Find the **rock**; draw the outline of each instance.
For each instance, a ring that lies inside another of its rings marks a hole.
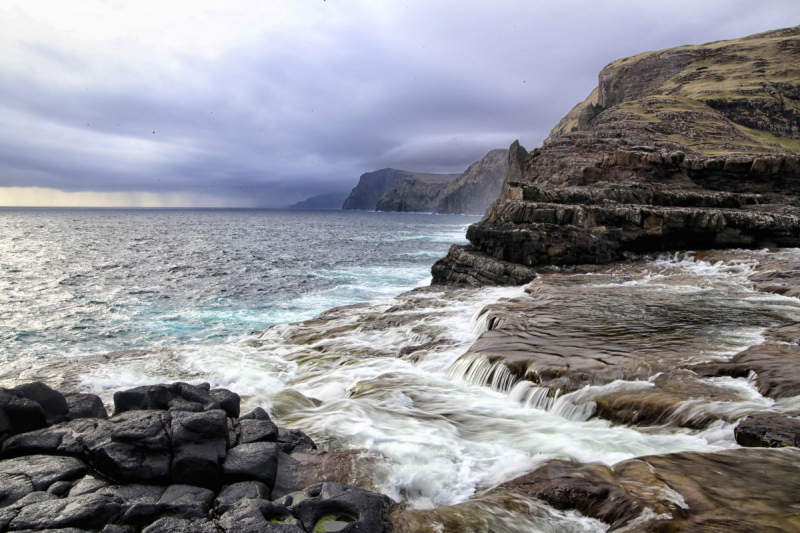
[[[159,507],[163,509],[163,512],[175,516],[188,519],[203,518],[207,515],[214,498],[214,493],[210,490],[193,486],[176,484],[168,486],[158,503]]]
[[[46,491],[58,497],[66,496],[70,491],[72,487],[73,483],[68,481],[57,481],[50,486]]]
[[[296,451],[301,452],[305,452],[318,449],[316,445],[310,437],[301,431],[296,429],[282,428],[278,428],[278,434],[277,441],[279,446],[283,452],[288,454]]]
[[[78,437],[97,430],[97,423],[92,419],[76,419],[76,420],[29,432],[16,435],[3,442],[2,453],[3,457],[15,457],[23,455],[47,454],[56,455],[67,455],[79,457],[83,456],[84,448]]]
[[[515,142],[504,188],[483,220],[467,229],[470,250],[523,266],[601,264],[669,250],[798,246],[800,242],[800,207],[795,198],[800,189],[800,157],[789,138],[797,138],[797,109],[785,106],[785,98],[797,99],[795,82],[781,85],[781,89],[765,90],[763,69],[754,69],[751,62],[770,55],[768,72],[783,72],[797,61],[790,47],[777,51],[772,40],[778,38],[797,43],[796,28],[719,43],[678,47],[618,60],[604,68],[591,95],[562,119],[541,147],[527,153]],[[480,270],[450,258],[434,265],[434,281],[477,278]],[[736,89],[718,82],[731,76],[735,70]],[[707,92],[709,82],[719,89],[711,99]]]
[[[15,387],[12,391],[18,392],[24,397],[41,405],[48,418],[48,422],[51,423],[63,420],[69,411],[69,407],[64,395],[41,382],[32,382]]]
[[[302,533],[306,531],[300,527],[301,523],[295,518],[286,506],[260,499],[244,499],[234,505],[220,517],[219,524],[226,533]]]
[[[142,530],[142,533],[221,533],[220,528],[213,522],[207,519],[193,519],[189,520],[171,517],[166,517],[158,520],[149,526]]]
[[[139,483],[166,484],[170,479],[170,469],[172,461],[172,452],[168,428],[172,419],[168,412],[153,410],[129,410],[105,420],[95,420],[98,425],[96,430],[83,436],[82,441],[86,451],[87,459],[91,466],[104,476],[118,483]]]
[[[40,455],[34,455],[0,461],[0,507],[6,506],[33,491],[45,491],[54,483],[60,481],[71,481],[82,477],[87,471],[86,465],[78,459],[67,457],[55,457]]]
[[[21,396],[21,393],[16,393],[4,389],[0,389],[0,409],[4,413],[5,417],[0,421],[0,425],[5,426],[5,434],[11,434],[22,433],[39,429],[44,428],[48,426],[47,416],[41,405],[34,401]],[[7,424],[3,423],[7,420]]]
[[[770,448],[787,446],[796,447],[800,446],[800,419],[785,416],[771,413],[761,413],[749,416],[738,424],[734,431],[737,443],[743,446],[752,447],[766,447]]]
[[[172,412],[171,433],[171,443],[173,455],[171,467],[172,479],[177,483],[182,483],[209,488],[218,488],[221,484],[221,462],[225,459],[228,446],[228,428],[225,412],[219,409],[198,413],[179,411]]]
[[[108,418],[108,414],[104,405],[99,396],[92,394],[75,393],[64,395],[69,409],[68,415],[70,419],[89,418]]]
[[[96,492],[101,489],[109,486],[108,482],[97,478],[91,475],[87,475],[75,483],[70,490],[69,496],[73,497]]]
[[[255,481],[246,481],[232,484],[224,487],[214,501],[214,508],[217,514],[221,515],[225,513],[234,505],[241,500],[246,499],[269,499],[271,491],[267,486],[262,483]]]
[[[9,525],[9,530],[19,530],[30,529],[37,530],[72,527],[88,529],[100,529],[119,514],[121,502],[114,498],[93,494],[73,498],[57,499],[35,503],[23,507]]]
[[[239,419],[239,435],[238,444],[244,444],[254,442],[274,442],[278,440],[279,432],[278,427],[270,420],[248,419]]]
[[[170,392],[186,401],[196,403],[201,405],[203,411],[220,409],[220,403],[204,388],[194,386],[187,383],[178,382],[169,386]]]
[[[270,488],[274,486],[277,471],[278,447],[276,443],[260,442],[243,444],[230,449],[222,467],[224,480],[228,483],[235,483],[243,481],[260,481]]]
[[[311,486],[301,492],[288,495],[275,502],[287,506],[290,510],[302,523],[306,531],[335,531],[339,529],[327,529],[323,524],[327,522],[339,522],[347,524],[343,531],[383,532],[387,533],[392,530],[388,520],[388,513],[394,502],[386,496],[338,483],[327,482]]]
[[[121,503],[120,516],[119,521],[125,524],[136,526],[148,525],[166,513],[160,505],[159,501],[166,491],[165,487],[139,484],[130,485],[108,485],[100,487],[91,493],[118,499]]]
[[[378,204],[390,188],[402,179],[426,181],[440,181],[451,182],[458,178],[460,174],[445,175],[417,173],[387,168],[373,172],[362,174],[357,185],[343,203],[342,209],[376,210]]]
[[[375,211],[418,212],[435,212],[440,201],[446,193],[449,187],[458,179],[459,175],[416,174],[412,177],[403,177],[388,188],[375,206]]]
[[[226,389],[219,388],[210,390],[209,393],[219,404],[221,409],[225,411],[227,416],[234,419],[238,418],[240,414],[240,407],[241,399],[239,395]]]
[[[501,260],[479,251],[469,246],[452,245],[446,257],[436,262],[432,268],[432,284],[437,285],[447,284],[464,285],[478,287],[485,285],[519,285],[528,283],[537,277],[535,271],[528,267]]]
[[[169,407],[169,402],[173,397],[167,385],[154,385],[150,386],[144,386],[124,391],[115,392],[113,399],[115,407],[114,415],[133,410],[149,410],[153,409],[162,410],[167,410]]]
[[[509,162],[509,150],[501,149],[496,149],[491,151],[480,160],[470,165],[464,173],[455,181],[447,187],[437,205],[437,213],[467,214],[482,215],[501,192]]]

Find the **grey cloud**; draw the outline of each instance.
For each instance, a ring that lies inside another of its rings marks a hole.
[[[648,50],[738,36],[794,24],[800,19],[800,6],[791,1],[741,1],[729,2],[457,2],[412,2],[388,20],[371,21],[353,7],[345,24],[332,25],[313,36],[264,34],[231,46],[217,58],[184,52],[170,57],[168,69],[148,58],[159,53],[134,37],[113,42],[113,55],[88,55],[47,42],[26,42],[19,50],[37,68],[25,69],[0,64],[0,186],[45,186],[65,190],[181,192],[224,195],[245,206],[280,206],[314,194],[353,187],[361,173],[387,166],[419,171],[458,172],[493,148],[506,147],[516,138],[529,148],[540,144],[554,124],[595,86],[597,72],[611,60]]]

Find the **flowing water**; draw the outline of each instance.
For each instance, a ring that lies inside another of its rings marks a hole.
[[[669,423],[653,426],[619,425],[593,417],[598,398],[608,394],[648,392],[657,378],[615,382],[556,395],[499,367],[479,354],[463,357],[480,335],[524,311],[529,327],[547,345],[605,351],[608,357],[636,357],[655,362],[677,356],[683,362],[723,360],[763,340],[762,333],[770,326],[800,319],[800,300],[754,292],[749,275],[800,261],[800,250],[674,254],[642,263],[609,266],[589,273],[545,272],[529,287],[446,290],[423,287],[429,266],[453,242],[461,241],[468,218],[366,213],[186,212],[45,212],[3,212],[3,294],[12,296],[2,303],[4,354],[10,365],[35,359],[52,360],[56,353],[83,354],[134,348],[98,364],[73,365],[70,371],[79,387],[109,399],[114,391],[142,384],[179,380],[223,386],[242,394],[246,408],[266,406],[279,424],[302,429],[327,449],[362,449],[371,459],[368,474],[376,488],[416,509],[438,508],[469,501],[478,517],[500,525],[494,531],[603,531],[604,524],[528,502],[526,510],[508,511],[483,492],[554,457],[612,464],[632,457],[686,450],[709,451],[736,447],[732,430],[738,418],[760,410],[782,411],[800,408],[797,398],[775,401],[762,397],[748,379],[714,378],[702,382],[720,393],[681,404]]]

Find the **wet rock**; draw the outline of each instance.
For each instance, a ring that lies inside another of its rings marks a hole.
[[[621,462],[612,467],[596,464],[583,465],[566,461],[551,461],[531,473],[501,485],[497,491],[513,491],[546,501],[558,509],[572,509],[610,524],[612,529],[630,526],[636,521],[635,531],[713,532],[722,531],[787,531],[797,529],[793,508],[800,500],[800,451],[793,448],[780,450],[741,448],[712,453],[685,452],[656,456],[648,456]]]
[[[286,506],[280,504],[259,499],[244,499],[234,505],[219,518],[219,526],[227,533],[302,533],[306,530],[301,527],[300,521],[296,519]]]
[[[209,393],[219,404],[221,409],[225,411],[227,416],[234,419],[238,418],[240,414],[240,407],[241,399],[239,395],[226,389],[211,389]]]
[[[91,475],[87,475],[76,482],[75,483],[70,490],[69,496],[73,497],[96,492],[101,489],[109,486],[110,484],[106,481],[95,477]]]
[[[48,427],[47,415],[41,405],[34,401],[24,397],[19,393],[0,388],[0,409],[5,415],[0,421],[0,426],[4,426],[3,431],[6,435],[26,432]]]
[[[52,484],[46,491],[58,497],[66,496],[70,491],[74,483],[67,481],[59,481]]]
[[[169,408],[169,402],[173,397],[166,385],[152,385],[139,387],[123,391],[119,391],[114,394],[113,399],[115,409],[114,413],[115,415],[132,410],[150,410],[152,409],[165,410]]]
[[[35,455],[0,461],[0,507],[6,506],[35,491],[45,491],[54,483],[60,481],[71,481],[82,477],[87,471],[86,465],[78,459],[67,457],[54,457],[39,455]]]
[[[739,423],[734,432],[737,443],[743,446],[752,447],[765,447],[769,448],[790,446],[795,447],[800,446],[800,419],[772,413],[760,413],[748,417]]]
[[[54,390],[42,382],[32,382],[15,387],[12,391],[19,393],[24,397],[39,404],[45,412],[48,419],[48,423],[52,423],[62,421],[70,410],[66,398],[59,392]]]
[[[170,391],[173,395],[189,402],[195,403],[200,405],[204,411],[211,410],[216,410],[220,409],[220,403],[203,387],[194,386],[187,383],[178,382],[169,386]]]
[[[446,257],[438,261],[432,266],[433,284],[451,284],[478,287],[485,285],[520,285],[528,283],[537,277],[535,271],[530,267],[519,264],[514,264],[492,256],[470,246],[452,245]]]
[[[243,481],[258,481],[263,483],[268,487],[272,487],[275,483],[279,449],[275,443],[261,442],[242,444],[230,449],[222,467],[223,477],[226,483],[235,483]]]
[[[271,420],[245,419],[239,419],[239,435],[238,444],[245,444],[255,442],[276,442],[279,435],[278,427]]]
[[[166,484],[169,480],[172,453],[168,429],[171,419],[169,414],[163,411],[149,410],[131,410],[114,416],[107,420],[97,420],[97,429],[83,436],[82,442],[86,450],[87,458],[92,467],[104,476],[118,483],[139,483]]]
[[[95,431],[99,424],[93,419],[76,419],[76,420],[59,424],[46,428],[16,435],[3,442],[2,453],[3,457],[14,457],[24,455],[44,454],[57,455],[67,455],[81,457],[85,451],[80,436]]]
[[[278,428],[278,432],[277,441],[279,446],[284,453],[305,452],[318,449],[316,445],[310,437],[301,431],[296,429],[282,428]]]
[[[323,524],[327,522],[339,522],[347,525],[342,527],[341,531],[386,532],[392,531],[387,516],[394,502],[386,496],[338,483],[327,482],[311,486],[300,492],[287,495],[276,502],[289,508],[294,516],[300,520],[307,531],[335,531],[339,529],[327,529]]]
[[[174,455],[171,466],[172,479],[176,482],[210,488],[218,488],[221,484],[221,462],[225,459],[228,446],[228,428],[225,412],[219,409],[197,413],[173,410],[171,424],[171,447]]]
[[[255,481],[246,481],[232,484],[224,487],[214,501],[214,508],[217,514],[221,515],[225,513],[234,505],[241,500],[246,499],[269,499],[271,491],[267,486],[262,483]]]
[[[64,395],[69,409],[68,415],[70,419],[91,418],[108,418],[108,414],[104,405],[99,396],[93,394],[77,393]]]
[[[9,525],[9,530],[18,530],[31,529],[38,530],[71,527],[90,529],[100,529],[119,515],[121,501],[111,497],[94,494],[90,494],[73,498],[57,499],[35,503],[23,507]]]
[[[166,517],[158,520],[149,526],[142,530],[142,533],[221,533],[220,528],[212,521],[204,518],[200,519],[183,519],[171,517]]]

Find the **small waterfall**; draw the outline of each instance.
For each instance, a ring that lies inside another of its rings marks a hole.
[[[517,382],[508,394],[507,399],[512,402],[517,402],[525,407],[549,411],[553,406],[560,394],[560,391],[556,391],[555,395],[550,396],[550,389],[538,386],[533,382],[526,380],[522,380]]]
[[[448,372],[448,378],[462,380],[475,385],[485,385],[501,392],[508,392],[518,379],[509,369],[506,365],[501,362],[492,363],[483,354],[469,353],[462,356],[453,364]]]
[[[493,315],[487,307],[483,307],[475,312],[470,319],[470,323],[474,334],[479,335],[487,331],[495,330],[502,322],[502,318]]]

